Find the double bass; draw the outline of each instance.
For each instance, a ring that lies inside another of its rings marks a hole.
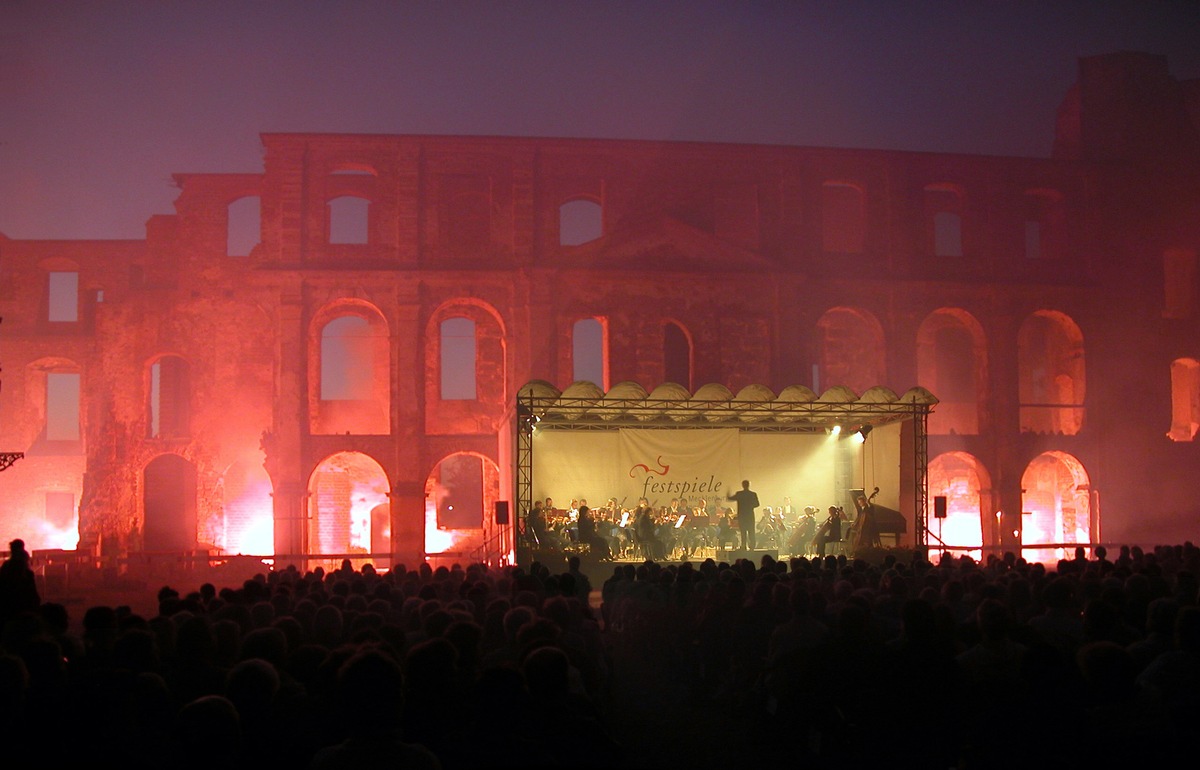
[[[856,518],[851,528],[850,539],[853,553],[857,554],[862,550],[881,547],[879,529],[873,504],[873,500],[879,493],[879,487],[875,487],[869,498],[860,490],[854,490],[853,499],[857,512]]]

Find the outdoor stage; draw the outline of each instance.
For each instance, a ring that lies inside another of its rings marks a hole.
[[[536,561],[526,520],[536,501],[543,501],[549,529],[572,528],[575,504],[607,507],[607,514],[596,516],[597,529],[633,521],[639,509],[650,509],[661,527],[676,498],[685,512],[694,501],[719,515],[742,480],[748,480],[762,503],[756,514],[813,507],[823,514],[831,504],[845,509],[853,522],[856,501],[867,489],[873,509],[893,512],[896,547],[924,546],[927,534],[927,417],[937,398],[919,387],[900,395],[880,386],[859,395],[839,385],[819,395],[804,386],[789,386],[777,394],[762,385],[748,385],[735,394],[720,384],[707,384],[693,393],[668,382],[649,392],[634,382],[619,383],[606,393],[591,382],[577,382],[562,392],[539,380],[521,387],[513,413],[515,530],[513,536],[516,563],[523,565]],[[687,556],[694,563],[709,558],[731,562],[745,556],[787,558],[792,554],[769,549],[749,554],[713,548],[709,546]],[[550,552],[555,561],[566,559],[577,538],[571,537],[561,555]],[[641,562],[644,553],[634,549],[635,556],[617,562]],[[677,549],[668,563],[683,560]]]

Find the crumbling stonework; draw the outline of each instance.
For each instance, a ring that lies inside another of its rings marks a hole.
[[[1160,58],[1126,54],[1086,60],[1060,115],[1053,159],[1004,158],[883,151],[569,139],[265,134],[262,174],[179,174],[176,213],[150,217],[144,242],[0,240],[0,362],[0,448],[28,454],[0,478],[0,539],[22,535],[35,548],[62,542],[46,523],[47,492],[71,492],[78,502],[80,545],[124,552],[199,545],[241,549],[232,535],[263,505],[276,554],[309,552],[316,473],[326,459],[345,451],[370,457],[385,477],[390,510],[388,550],[403,562],[424,557],[426,500],[436,495],[438,463],[457,452],[483,458],[483,526],[472,542],[492,539],[492,503],[509,498],[508,420],[516,388],[535,377],[566,387],[574,377],[572,334],[576,321],[596,317],[605,330],[607,386],[631,379],[652,388],[666,377],[665,330],[671,323],[685,334],[691,390],[704,384],[831,387],[885,385],[900,393],[917,384],[954,395],[930,426],[931,494],[959,495],[985,544],[1016,545],[1030,528],[1029,505],[1047,506],[1051,523],[1037,537],[1148,540],[1186,535],[1200,510],[1194,475],[1198,449],[1173,422],[1172,361],[1198,359],[1194,264],[1200,244],[1200,140],[1185,104],[1196,101],[1196,84],[1174,82]],[[443,321],[473,322],[474,398],[443,397]],[[226,253],[229,206],[249,195],[261,202],[260,242],[246,257]],[[47,437],[48,383],[69,388],[78,374],[79,436],[73,441]],[[595,206],[599,236],[576,245],[560,227],[561,206],[580,199]],[[50,321],[49,275],[77,275],[76,319]],[[325,398],[334,349],[344,355],[353,398]],[[155,434],[155,419],[182,412],[187,425],[173,435]],[[1031,495],[1040,473],[1055,490],[1041,503]],[[186,509],[195,529],[173,530],[172,517]],[[343,198],[363,222],[337,222]],[[347,316],[346,336],[327,335],[331,323]]]

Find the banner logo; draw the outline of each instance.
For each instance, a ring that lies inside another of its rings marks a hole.
[[[635,471],[640,468],[647,473],[653,473],[663,477],[670,471],[670,465],[664,465],[661,454],[657,459],[657,463],[661,470],[655,470],[643,463],[636,464],[631,467],[629,471],[629,478],[635,478]]]

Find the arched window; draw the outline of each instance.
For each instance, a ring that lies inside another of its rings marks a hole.
[[[190,409],[191,393],[188,364],[182,357],[170,355],[159,358],[150,366],[150,385],[148,409],[148,435],[152,438],[164,438],[185,437],[190,435]]]
[[[464,297],[447,300],[434,310],[425,325],[425,371],[433,373],[424,379],[425,397],[425,430],[430,434],[477,434],[497,430],[511,406],[509,399],[507,344],[504,320],[492,306],[478,298]]]
[[[366,399],[371,396],[372,373],[374,366],[370,324],[364,317],[346,315],[335,319],[326,324],[322,331],[321,364],[321,399],[329,401]]]
[[[1025,251],[1026,258],[1031,260],[1054,259],[1061,257],[1062,253],[1065,225],[1065,218],[1060,194],[1053,190],[1032,190],[1025,193],[1024,198],[1025,220],[1024,219]]]
[[[600,204],[590,199],[574,199],[559,206],[559,243],[563,246],[575,246],[590,242],[603,236],[603,211]]]
[[[476,378],[476,330],[474,320],[462,317],[446,318],[440,325],[441,355],[440,381],[441,385],[441,398],[445,400],[473,400],[477,397]]]
[[[586,381],[594,383],[604,391],[607,387],[607,350],[605,325],[600,319],[592,317],[576,320],[572,330],[572,351],[573,381]]]
[[[817,322],[819,371],[815,389],[822,391],[834,386],[843,385],[861,395],[869,388],[885,384],[884,343],[882,329],[873,315],[866,311],[854,308],[840,307],[828,310]]]
[[[962,310],[945,308],[934,312],[923,321],[917,336],[917,355],[918,383],[938,396],[939,402],[929,419],[929,432],[933,434],[975,434],[979,432],[980,406],[983,401],[986,378],[986,345],[982,329],[974,317]]]
[[[48,321],[53,322],[73,323],[79,321],[79,273],[72,271],[55,271],[48,274]]]
[[[328,203],[328,243],[333,244],[367,244],[369,240],[369,219],[370,201],[363,197],[344,195],[331,199]]]
[[[934,184],[924,188],[924,208],[926,217],[929,224],[930,246],[935,257],[959,257],[963,255],[962,225],[962,193],[956,185],[946,184]]]
[[[863,252],[865,241],[865,210],[862,189],[856,185],[844,182],[828,181],[822,184],[821,210],[822,216],[822,243],[824,251],[832,253],[859,254]]]
[[[312,387],[309,398],[312,432],[324,434],[348,433],[382,435],[390,432],[390,356],[387,325],[376,309],[366,303],[355,301],[347,301],[319,312],[313,323],[310,352],[309,376]]]
[[[1083,338],[1078,326],[1065,314],[1054,311],[1038,311],[1025,320],[1018,333],[1019,414],[1022,432],[1077,434],[1082,427],[1084,416],[1085,376]]]
[[[227,208],[227,256],[247,256],[260,241],[261,227],[261,205],[259,196],[246,196],[233,201]]]
[[[934,255],[940,257],[958,257],[963,255],[962,245],[961,216],[953,212],[939,211],[934,216]]]
[[[1200,424],[1200,363],[1193,359],[1183,358],[1172,362],[1170,371],[1172,402],[1172,415],[1171,426],[1168,437],[1175,441],[1192,441]]]
[[[690,391],[692,387],[692,348],[690,339],[684,329],[675,322],[667,322],[663,329],[663,347],[664,381],[679,384]]]
[[[80,388],[81,378],[79,372],[50,371],[46,372],[45,426],[45,440],[50,441],[78,442],[81,438],[80,423]]]

